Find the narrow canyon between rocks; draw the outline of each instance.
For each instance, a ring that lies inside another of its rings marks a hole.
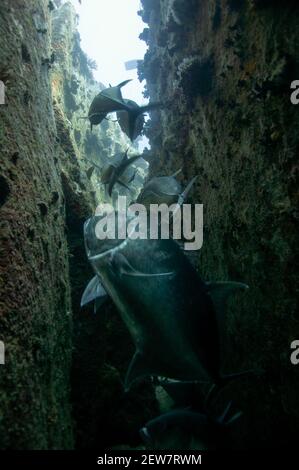
[[[147,47],[144,60],[138,62],[138,77],[146,81],[144,97],[159,105],[150,110],[143,131],[149,142],[142,155],[130,194],[133,200],[146,179],[173,175],[181,168],[178,178],[183,188],[197,175],[187,200],[193,204],[203,204],[203,245],[200,250],[184,254],[192,266],[206,282],[233,281],[247,284],[250,289],[231,297],[225,316],[224,341],[221,368],[227,373],[251,370],[255,372],[229,382],[211,405],[215,415],[220,415],[228,402],[243,415],[229,430],[229,442],[221,441],[220,447],[238,449],[284,447],[296,442],[299,431],[298,370],[290,360],[292,342],[298,338],[297,284],[298,272],[295,261],[298,250],[298,108],[290,100],[292,82],[299,78],[299,9],[297,3],[255,0],[142,0],[139,13],[145,25],[141,37]],[[0,339],[5,345],[5,364],[0,366],[0,449],[89,449],[99,447],[114,449],[147,449],[139,433],[146,423],[174,406],[170,395],[154,379],[147,377],[124,392],[125,377],[135,346],[113,302],[105,302],[94,316],[92,307],[81,309],[79,300],[94,272],[86,257],[83,230],[84,223],[105,199],[99,172],[92,164],[107,165],[112,155],[138,152],[138,145],[128,138],[117,123],[105,120],[91,131],[86,117],[93,98],[108,85],[95,80],[92,61],[82,49],[76,10],[70,2],[41,0],[2,0],[0,7],[0,80],[5,86],[5,102],[0,109]],[[158,449],[201,449],[200,439],[182,439],[179,432],[172,440],[161,438]],[[153,328],[150,341],[158,348]],[[152,298],[153,307],[163,300]],[[118,193],[127,194],[124,183]]]

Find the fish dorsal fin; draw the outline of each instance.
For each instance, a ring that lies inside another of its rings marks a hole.
[[[125,384],[124,384],[126,393],[128,391],[129,391],[133,383],[146,376],[153,375],[150,371],[145,358],[143,354],[137,351],[136,351],[131,361],[125,377]]]
[[[121,89],[124,86],[132,80],[127,80],[114,87],[109,87],[101,91],[99,95],[101,95],[116,102],[120,104],[123,109],[127,109],[128,107],[125,103],[122,96]]]
[[[225,282],[206,282],[208,292],[213,302],[217,315],[221,318],[225,312],[226,306],[227,301],[230,295],[234,294],[236,291],[243,290],[243,291],[249,289],[248,285],[238,282],[232,282],[229,281]]]
[[[133,80],[131,79],[127,79],[129,80],[126,80],[122,82],[117,85],[117,88],[121,88]]]
[[[81,304],[80,302],[81,307],[82,307],[91,302],[99,298],[105,298],[106,300],[107,294],[107,293],[100,281],[99,277],[96,274],[90,281],[85,289],[81,299]]]

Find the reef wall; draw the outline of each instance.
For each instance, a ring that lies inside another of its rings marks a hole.
[[[143,9],[140,13],[147,26],[141,36],[149,48],[144,61],[139,68],[140,78],[147,79],[147,94],[151,99],[164,102],[164,109],[152,118],[147,132],[155,158],[151,162],[151,174],[170,174],[182,167],[185,182],[199,174],[191,201],[204,204],[204,244],[200,252],[192,258],[206,280],[233,280],[246,282],[251,290],[232,301],[226,320],[227,351],[223,358],[224,370],[228,372],[259,368],[265,372],[231,385],[223,392],[222,399],[231,399],[244,413],[232,445],[239,447],[270,445],[277,441],[282,445],[296,439],[299,428],[299,407],[296,391],[299,385],[298,371],[290,362],[290,344],[298,335],[295,287],[297,281],[294,261],[297,247],[298,193],[296,189],[299,111],[290,101],[290,83],[299,77],[298,29],[299,11],[296,2],[233,0],[142,0]]]
[[[6,364],[0,368],[0,424],[1,448],[22,449],[70,448],[73,444],[69,390],[69,371],[71,363],[72,337],[71,302],[69,276],[69,256],[65,233],[65,198],[61,181],[61,163],[59,157],[63,151],[58,140],[52,102],[48,61],[51,52],[50,39],[50,12],[46,1],[6,1],[1,2],[0,32],[3,39],[0,55],[0,75],[6,86],[6,105],[0,107],[1,156],[0,261],[0,334],[6,348]]]
[[[90,308],[80,312],[80,298],[87,282],[93,274],[86,259],[83,238],[83,223],[92,213],[102,196],[96,171],[91,172],[89,159],[102,164],[112,155],[127,148],[129,143],[116,124],[106,122],[91,133],[87,121],[79,118],[86,115],[91,99],[104,86],[94,80],[92,70],[93,64],[81,50],[75,11],[69,3],[31,0],[27,2],[3,0],[0,5],[0,32],[3,39],[0,54],[0,79],[6,84],[6,104],[0,106],[0,338],[6,345],[5,365],[0,365],[0,449],[61,449],[96,446],[102,434],[110,445],[121,443],[123,435],[134,441],[138,428],[149,415],[148,408],[152,406],[152,392],[143,385],[141,394],[123,396],[121,380],[130,358],[132,346],[118,316],[109,304],[98,317],[92,316]]]

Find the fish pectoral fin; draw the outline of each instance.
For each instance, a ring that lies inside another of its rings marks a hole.
[[[151,375],[152,375],[147,364],[146,359],[140,352],[136,351],[131,361],[128,369],[126,374],[124,388],[125,386],[125,390],[127,393],[130,389],[133,383],[139,380],[144,377]]]
[[[217,313],[218,314],[222,315],[225,310],[225,307],[228,297],[237,291],[241,290],[245,290],[249,289],[249,286],[243,283],[237,282],[231,282],[227,281],[227,282],[206,282],[207,288]]]
[[[101,299],[103,304],[103,302],[108,296],[107,292],[106,291],[100,281],[99,276],[95,275],[88,284],[84,291],[84,292],[82,296],[80,305],[82,307],[91,302],[96,300],[97,299]]]
[[[116,253],[114,259],[116,264],[119,268],[119,270],[121,275],[137,277],[141,278],[142,277],[144,278],[166,276],[172,276],[176,273],[172,272],[156,273],[146,273],[136,270],[129,262],[125,257],[125,256],[119,253]]]
[[[96,314],[100,307],[107,301],[108,297],[108,294],[107,296],[99,297],[95,299],[94,304],[94,314]]]

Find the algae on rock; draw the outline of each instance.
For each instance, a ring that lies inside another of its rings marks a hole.
[[[88,178],[86,171],[90,165],[85,157],[104,164],[114,153],[125,151],[130,144],[116,124],[105,122],[91,134],[88,123],[79,117],[86,115],[92,97],[104,86],[94,81],[88,60],[81,50],[74,9],[70,4],[56,1],[57,10],[50,11],[48,0],[13,1],[3,0],[0,7],[0,32],[3,39],[0,55],[0,78],[6,86],[6,106],[0,106],[0,136],[1,140],[0,163],[0,339],[6,346],[6,365],[0,367],[0,448],[5,449],[69,449],[79,445],[84,448],[96,443],[105,423],[123,428],[123,435],[135,436],[138,429],[137,422],[141,425],[154,405],[152,389],[146,386],[141,399],[137,393],[123,399],[119,394],[118,417],[114,416],[115,402],[111,403],[111,391],[121,392],[120,373],[127,365],[130,346],[128,336],[117,319],[107,321],[100,332],[97,326],[102,323],[101,316],[94,320],[88,311],[80,312],[80,297],[91,274],[85,254],[83,238],[83,222],[92,214],[103,195],[97,175]],[[116,444],[111,427],[111,433],[107,437],[110,445]],[[100,390],[93,403],[89,400],[95,389]],[[109,342],[117,344],[117,350],[112,352]],[[94,345],[93,356],[89,354],[91,341]],[[85,371],[92,371],[85,382]],[[116,361],[110,361],[111,354],[116,356]],[[81,439],[86,429],[90,434]]]
[[[190,201],[204,204],[204,244],[195,261],[203,277],[208,280],[233,280],[245,282],[251,287],[247,294],[233,300],[226,321],[228,351],[224,361],[224,370],[231,371],[254,368],[265,369],[264,376],[231,385],[226,396],[233,399],[244,412],[244,424],[234,446],[267,445],[278,441],[283,445],[297,438],[299,427],[299,407],[295,392],[299,385],[298,371],[290,362],[290,344],[297,332],[295,284],[298,279],[293,259],[298,249],[296,224],[298,199],[296,188],[299,116],[296,107],[290,104],[290,83],[299,76],[298,30],[299,10],[295,2],[270,2],[202,0],[192,7],[191,2],[168,0],[159,1],[143,0],[142,18],[148,24],[143,34],[149,48],[138,74],[147,80],[147,94],[153,101],[166,101],[169,105],[149,122],[148,133],[153,152],[157,155],[150,168],[151,174],[156,175],[168,168],[170,173],[181,167],[186,181],[195,175],[199,175]]]

